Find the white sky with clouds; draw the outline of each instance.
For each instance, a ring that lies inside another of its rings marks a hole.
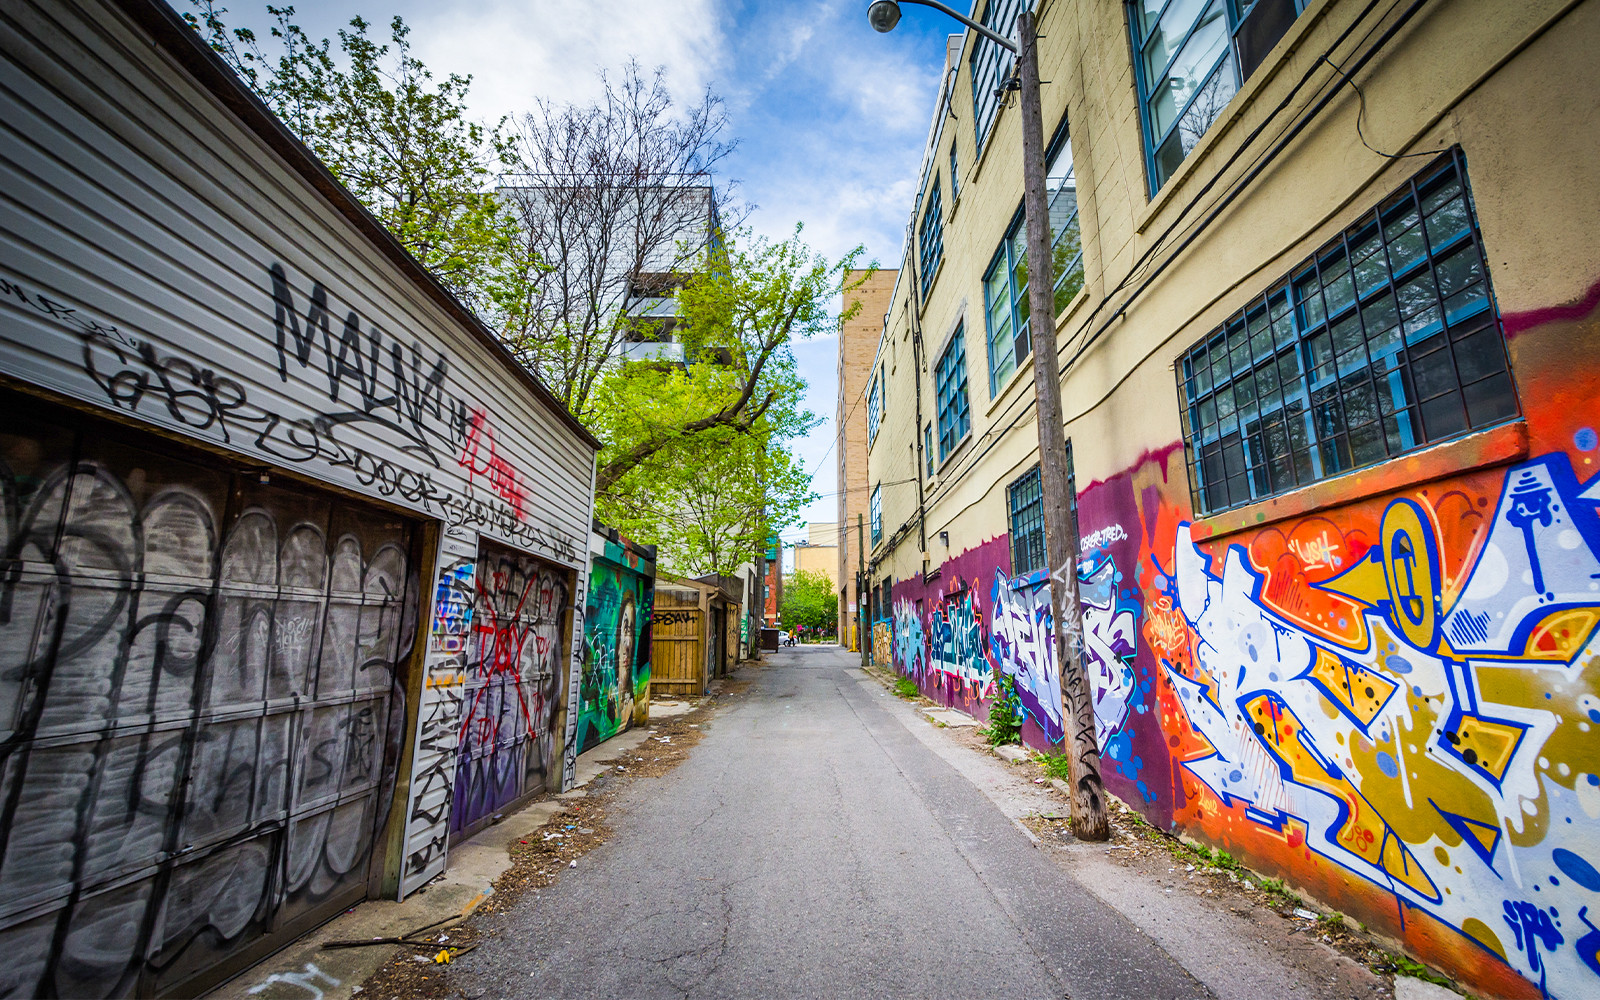
[[[758,207],[749,220],[758,232],[780,240],[800,221],[813,248],[835,259],[859,243],[882,266],[896,268],[943,61],[945,36],[960,25],[927,8],[906,5],[901,25],[889,35],[876,34],[866,23],[867,0],[322,0],[302,3],[294,20],[316,38],[331,37],[355,14],[373,22],[373,36],[386,39],[388,20],[399,13],[411,27],[414,52],[436,75],[457,72],[474,76],[469,98],[475,116],[487,120],[519,115],[537,99],[582,102],[597,96],[601,70],[615,72],[632,56],[648,69],[663,65],[669,87],[681,102],[692,101],[708,85],[723,98],[740,148],[720,172],[719,184],[736,178],[743,198]],[[831,335],[796,345],[797,359],[809,384],[808,407],[827,421],[794,447],[814,476],[813,489],[824,496],[801,516],[827,522],[836,518],[834,435],[837,338]],[[251,26],[264,36],[269,23],[264,3],[233,0],[225,21],[231,26]],[[785,538],[805,537],[805,528],[790,528]],[[167,0],[178,10],[190,9],[187,0]]]

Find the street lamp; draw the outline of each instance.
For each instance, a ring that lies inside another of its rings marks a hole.
[[[1046,552],[1052,583],[1050,589],[1058,665],[1062,681],[1064,725],[1070,772],[1073,830],[1080,839],[1102,841],[1110,837],[1090,687],[1082,669],[1083,631],[1077,569],[1078,554],[1071,513],[1055,333],[1054,282],[1050,246],[1045,155],[1034,13],[1025,9],[1018,14],[1015,44],[936,0],[902,0],[937,9],[1016,54],[1020,93],[1030,320],[1044,326],[1048,336],[1034,336],[1033,355]],[[880,33],[894,29],[902,16],[896,0],[876,0],[868,8],[869,24]]]

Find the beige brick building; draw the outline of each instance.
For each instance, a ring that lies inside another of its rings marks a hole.
[[[1009,53],[971,34],[954,38],[908,221],[911,237],[866,387],[867,554],[872,656],[946,705],[984,717],[1004,674],[1016,683],[1028,745],[1060,753],[1065,719],[1046,565],[1033,383],[1036,353],[1059,379],[1075,486],[1083,660],[1106,786],[1158,827],[1213,845],[1389,936],[1484,996],[1591,996],[1600,982],[1600,739],[1600,205],[1600,5],[1566,0],[1037,0],[1056,315],[1029,316],[1023,243],[1021,135]],[[1026,0],[978,0],[971,15],[1010,36]]]
[[[856,577],[860,562],[858,538],[864,530],[868,499],[867,476],[867,409],[866,396],[888,306],[899,272],[893,269],[880,269],[851,293],[850,302],[861,302],[861,308],[852,319],[840,323],[838,367],[838,406],[836,414],[836,440],[838,511],[835,581],[839,589],[839,616],[841,640],[854,648],[857,604]],[[843,280],[846,287],[861,280],[865,272],[851,270]],[[858,533],[858,520],[863,526]]]

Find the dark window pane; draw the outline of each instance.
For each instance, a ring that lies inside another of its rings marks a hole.
[[[1224,468],[1228,477],[1242,477],[1245,470],[1243,447],[1239,436],[1236,432],[1224,438],[1222,442],[1222,453]]]
[[[1468,231],[1468,217],[1464,199],[1457,197],[1445,203],[1426,219],[1425,226],[1428,240],[1435,252],[1437,252]]]
[[[1358,317],[1353,313],[1346,318],[1335,323],[1331,329],[1333,347],[1336,354],[1343,354],[1353,349],[1358,349],[1363,346],[1364,340],[1361,323]]]
[[[1457,368],[1462,383],[1470,383],[1504,370],[1505,363],[1499,330],[1490,326],[1454,344]]]
[[[1359,467],[1383,460],[1388,454],[1385,443],[1382,424],[1371,423],[1351,430],[1349,437],[1349,444],[1353,466]]]
[[[1375,371],[1376,386],[1381,413],[1389,414],[1403,409],[1411,403],[1412,397],[1409,388],[1406,369],[1400,368],[1379,374]]]
[[[1389,251],[1390,265],[1395,276],[1398,277],[1406,273],[1426,258],[1426,251],[1420,228],[1414,227],[1396,232],[1389,240]]]
[[[1419,408],[1422,421],[1428,440],[1437,440],[1468,429],[1459,393],[1453,391],[1447,394],[1423,402]]]
[[[1317,437],[1321,439],[1331,438],[1345,429],[1338,401],[1337,385],[1330,385],[1313,392],[1312,399]]]
[[[1282,394],[1279,385],[1279,375],[1276,363],[1269,363],[1258,369],[1255,376],[1257,385],[1258,400],[1263,411],[1269,411],[1281,405]]]
[[[1372,383],[1364,378],[1358,381],[1347,383],[1343,393],[1344,414],[1347,425],[1352,428],[1379,420],[1379,415],[1376,397]]]
[[[1324,332],[1318,334],[1307,342],[1309,354],[1309,368],[1314,369],[1321,369],[1331,364],[1334,357],[1329,334]]]
[[[1438,350],[1422,358],[1414,358],[1411,367],[1413,382],[1419,399],[1425,400],[1456,388],[1457,382],[1449,350]],[[1434,436],[1430,422],[1430,437]]]
[[[1343,434],[1333,439],[1321,442],[1319,448],[1323,466],[1323,476],[1329,476],[1348,469],[1352,467],[1347,441]]]
[[[1509,375],[1503,372],[1464,388],[1463,393],[1471,426],[1479,427],[1514,416],[1517,411],[1516,400]]]

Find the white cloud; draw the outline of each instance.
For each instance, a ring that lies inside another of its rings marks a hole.
[[[617,72],[631,56],[647,69],[664,65],[669,89],[679,101],[694,100],[725,63],[724,38],[715,0],[489,0],[469,5],[438,5],[419,8],[409,15],[416,51],[430,67],[473,74],[471,100],[477,115],[490,120],[527,111],[538,97],[560,102],[591,100],[600,93],[599,71]]]

